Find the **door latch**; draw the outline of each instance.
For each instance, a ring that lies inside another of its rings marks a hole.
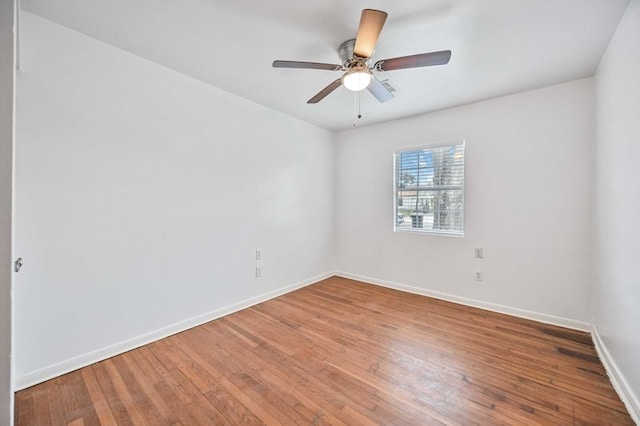
[[[23,265],[23,261],[21,257],[20,257],[16,259],[14,263],[14,270],[16,273],[20,271],[20,270]]]

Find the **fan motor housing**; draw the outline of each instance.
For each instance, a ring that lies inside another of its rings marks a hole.
[[[339,56],[345,69],[349,69],[355,64],[361,64],[369,68],[368,62],[370,58],[360,58],[354,55],[354,51],[356,39],[349,39],[344,42],[339,46],[338,51]]]
[[[351,39],[344,42],[339,46],[338,51],[339,56],[344,66],[353,58],[353,54],[356,40],[355,39]]]

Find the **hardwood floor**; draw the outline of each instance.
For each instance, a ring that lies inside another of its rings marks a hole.
[[[16,425],[117,425],[295,424],[398,425],[457,424],[562,424],[633,425],[632,421],[610,383],[595,352],[589,334],[396,291],[335,277],[16,393]]]

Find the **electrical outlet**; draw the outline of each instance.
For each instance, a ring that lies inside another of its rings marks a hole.
[[[255,273],[256,278],[258,278],[262,277],[262,267],[260,266],[256,266]]]
[[[256,260],[260,260],[262,259],[261,248],[260,250],[259,248],[255,250],[255,258]]]
[[[475,281],[481,282],[483,279],[483,275],[481,271],[479,270],[475,270]]]
[[[483,248],[474,248],[475,258],[482,259],[483,259]]]

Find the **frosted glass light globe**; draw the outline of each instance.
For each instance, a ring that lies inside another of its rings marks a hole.
[[[354,67],[345,73],[342,78],[342,83],[348,90],[356,92],[363,90],[369,86],[373,79],[371,71],[364,67]]]

